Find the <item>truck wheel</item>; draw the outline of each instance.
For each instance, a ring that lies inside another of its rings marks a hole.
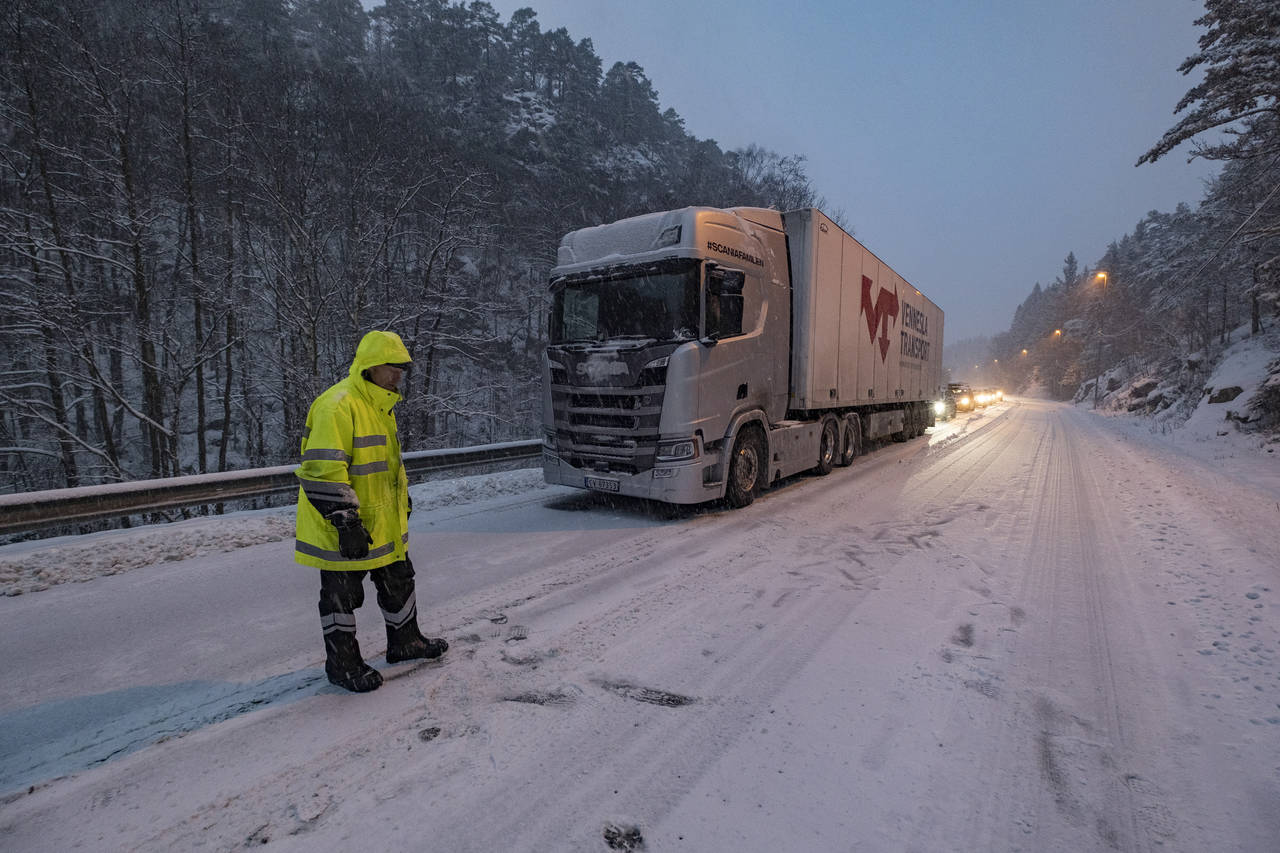
[[[841,450],[838,463],[841,467],[850,466],[859,452],[858,438],[853,425],[848,419],[841,421]]]
[[[740,433],[735,443],[731,457],[726,490],[726,499],[730,506],[737,508],[745,507],[752,503],[761,484],[765,465],[765,452],[760,438],[754,429],[747,429]]]
[[[910,419],[908,415],[904,420],[903,428],[899,431],[891,434],[892,441],[900,443],[909,440],[912,436]]]
[[[820,475],[824,476],[830,473],[840,452],[840,439],[836,419],[829,417],[823,420],[818,463],[814,470]]]
[[[902,430],[892,435],[893,442],[905,442],[915,437],[919,434],[917,431],[918,420],[914,406],[908,405],[905,410],[904,423]]]

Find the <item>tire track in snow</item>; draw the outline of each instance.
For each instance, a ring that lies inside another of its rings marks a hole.
[[[675,538],[663,529],[646,531],[613,548],[507,583],[423,616],[477,642],[457,643],[447,664],[422,675],[389,683],[372,697],[393,700],[395,691],[420,691],[429,717],[375,716],[365,738],[352,736],[316,755],[303,775],[293,767],[255,779],[229,800],[212,803],[150,839],[145,848],[158,849],[197,842],[234,845],[301,832],[324,831],[327,838],[358,840],[364,828],[357,803],[336,799],[304,825],[291,815],[322,783],[335,791],[366,786],[374,799],[428,797],[462,779],[477,795],[472,809],[450,809],[460,819],[433,825],[433,835],[452,851],[501,849],[517,836],[527,850],[588,843],[581,816],[599,814],[600,822],[653,803],[654,790],[673,803],[748,723],[752,708],[784,683],[826,633],[866,593],[816,558],[813,543],[800,540],[790,556],[811,566],[791,571],[756,555],[777,552],[777,521],[763,508],[692,522]],[[422,750],[422,731],[433,731],[431,782],[397,770],[393,756],[410,747]],[[498,613],[529,629],[517,652],[502,643],[485,615]],[[646,650],[687,642],[694,665],[681,669],[675,682],[666,670],[667,657]],[[695,702],[675,708],[638,701],[626,695],[689,695]],[[361,767],[386,767],[361,782],[368,770],[353,770],[350,756],[358,748]],[[834,535],[823,546],[836,564],[844,559]],[[584,728],[614,733],[580,745]],[[270,805],[281,801],[294,804],[282,812]]]
[[[1148,849],[1147,799],[1137,800],[1122,770],[1133,759],[1128,727],[1134,712],[1124,709],[1118,672],[1141,666],[1146,657],[1132,630],[1125,630],[1123,664],[1113,656],[1118,641],[1113,626],[1123,621],[1127,600],[1122,585],[1101,577],[1101,567],[1124,562],[1126,549],[1118,540],[1088,461],[1084,461],[1074,429],[1054,409],[1032,404],[1021,408],[1001,434],[992,436],[1006,460],[954,481],[958,492],[1002,507],[987,523],[993,540],[1015,557],[1002,560],[999,572],[987,578],[989,607],[968,607],[963,615],[972,647],[944,653],[971,673],[962,680],[973,699],[955,699],[938,740],[975,742],[974,780],[1024,780],[1022,784],[993,783],[975,796],[951,842],[962,849]],[[935,827],[922,827],[914,834],[917,847],[940,843]],[[1002,488],[1019,496],[1015,501],[988,499],[989,490]],[[934,785],[927,799],[945,801],[955,793]]]

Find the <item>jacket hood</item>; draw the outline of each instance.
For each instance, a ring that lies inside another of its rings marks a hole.
[[[394,364],[410,362],[411,357],[400,336],[394,332],[375,330],[367,333],[359,343],[348,375],[359,377],[364,370],[377,365],[389,363]]]

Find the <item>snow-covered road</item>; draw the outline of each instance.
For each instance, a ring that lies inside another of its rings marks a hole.
[[[886,447],[825,478],[800,477],[739,512],[710,507],[670,520],[641,506],[559,489],[539,489],[414,513],[412,551],[420,572],[424,628],[446,634],[453,645],[444,662],[399,666],[376,694],[346,695],[323,681],[313,573],[290,565],[290,542],[273,542],[0,600],[0,846],[7,850],[317,849],[464,851],[630,849],[710,851],[1081,850],[1273,851],[1280,828],[1280,491],[1272,485],[1279,460],[1260,455],[1246,478],[1225,465],[1207,465],[1131,429],[1062,405],[1024,399],[960,418],[915,441]],[[375,605],[358,615],[367,657],[384,647]]]

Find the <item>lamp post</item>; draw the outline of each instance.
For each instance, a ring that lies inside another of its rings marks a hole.
[[[1109,279],[1108,273],[1104,271],[1098,271],[1095,278],[1102,281],[1102,293],[1099,297],[1099,314],[1098,343],[1095,358],[1095,366],[1096,370],[1093,400],[1093,409],[1097,410],[1100,382],[1102,349],[1104,336],[1103,328],[1105,323],[1106,312],[1101,309],[1101,300],[1105,295]]]
[[[1054,395],[1054,399],[1058,399],[1063,390],[1063,382],[1065,369],[1063,365],[1064,357],[1060,345],[1063,338],[1063,332],[1061,328],[1056,328],[1048,339],[1051,345],[1050,349],[1046,351],[1046,357],[1052,382],[1050,393]]]

